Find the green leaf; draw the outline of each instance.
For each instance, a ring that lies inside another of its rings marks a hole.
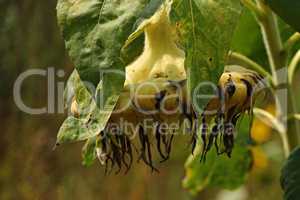
[[[262,66],[266,71],[270,71],[267,54],[265,48],[263,41],[260,27],[255,18],[253,12],[248,9],[244,9],[239,22],[238,23],[236,30],[233,37],[231,47],[231,51],[240,53],[246,56]],[[233,59],[228,61],[228,64],[233,65],[242,65],[239,61]],[[242,67],[247,67],[246,65]]]
[[[72,116],[69,116],[63,123],[61,127],[57,136],[57,144],[60,144],[68,142],[80,141],[85,140],[89,138],[93,137],[99,133],[96,127],[91,125],[86,125],[86,124],[83,120],[76,118]]]
[[[75,70],[73,70],[73,71],[69,77],[66,84],[63,95],[64,105],[65,108],[67,109],[70,105],[72,102],[73,98],[75,94],[74,88],[75,86],[74,87],[76,77],[79,77],[78,72]]]
[[[108,1],[104,0],[81,0],[75,1],[63,0],[59,0],[57,6],[57,13],[58,23],[61,29],[66,45],[68,51],[82,80],[90,82],[97,86],[102,77],[103,73],[108,70],[117,70],[123,73],[126,65],[121,58],[121,49],[128,37],[135,29],[139,23],[148,17],[151,17],[158,7],[162,4],[163,0],[133,0],[112,0]],[[124,74],[120,75],[115,73],[112,78],[107,78],[107,80],[112,81],[116,88],[123,86],[124,78]]]
[[[79,114],[78,118],[88,120],[90,115],[94,110],[98,109],[95,102],[86,86],[81,80],[78,73],[75,69],[70,76],[67,82],[67,84],[64,93],[64,97],[65,107],[70,107],[73,100],[76,100],[78,108],[77,109]]]
[[[96,136],[87,140],[82,150],[82,157],[83,159],[82,164],[85,166],[91,166],[97,157],[97,151],[96,153],[97,147],[97,136]]]
[[[250,152],[248,148],[248,131],[246,124],[247,120],[244,119],[241,123],[241,129],[238,134],[237,138],[235,138],[235,143],[231,159],[224,155],[217,155],[215,148],[208,152],[205,163],[200,163],[201,152],[202,150],[201,146],[197,146],[196,153],[195,155],[190,155],[186,162],[185,166],[186,170],[186,175],[183,181],[183,187],[187,188],[192,194],[196,194],[207,187],[216,187],[226,189],[235,189],[242,185],[245,181],[250,167],[252,158]]]
[[[284,191],[284,199],[287,200],[295,200],[299,199],[300,187],[300,148],[296,148],[290,155],[287,161],[286,161],[282,170],[281,178],[280,180],[282,188]]]
[[[267,4],[271,7],[274,12],[278,15],[288,24],[293,27],[296,31],[300,32],[300,1],[296,0],[266,0]]]
[[[252,58],[253,54],[256,52],[264,52],[264,46],[260,29],[259,25],[256,20],[254,16],[249,9],[244,9],[239,21],[231,43],[231,50],[234,51],[244,54],[244,55]],[[266,56],[266,53],[263,53],[263,56]]]
[[[201,154],[191,155],[187,161],[186,166],[186,176],[183,182],[183,187],[187,188],[193,195],[207,187],[216,187],[226,189],[235,189],[241,186],[245,181],[250,166],[251,160],[251,156],[249,150],[244,146],[236,145],[233,151],[232,158],[221,156],[216,155],[215,149],[208,153],[206,163],[200,163],[199,159]]]
[[[118,99],[118,95],[123,87],[124,79],[124,72],[125,66],[120,57],[120,50],[123,44],[130,32],[137,18],[139,11],[143,7],[143,3],[136,1],[131,4],[127,1],[122,1],[122,4],[118,1],[78,0],[79,1],[59,0],[57,6],[57,12],[58,22],[61,28],[66,43],[66,47],[73,61],[81,79],[82,80],[91,83],[96,87],[101,79],[103,85],[107,86],[103,93],[102,98],[97,100],[97,104],[100,109],[109,107],[110,111],[105,113],[107,120],[100,121],[104,127]],[[86,94],[82,91],[82,95],[76,95],[82,101],[88,101],[88,97],[81,96]],[[116,70],[118,74],[114,73]]]
[[[105,127],[110,117],[111,112],[113,111],[114,107],[119,95],[111,95],[107,93],[103,92],[103,82],[106,81],[101,81],[97,87],[95,93],[96,98],[101,99],[106,99],[105,105],[100,105],[101,109],[96,105],[95,100],[90,93],[84,84],[81,80],[76,70],[74,70],[68,80],[67,85],[64,92],[64,97],[65,101],[69,102],[75,99],[77,103],[77,108],[79,115],[75,117],[80,121],[81,125],[92,129],[94,133],[84,137],[87,139],[93,137],[101,132]],[[112,87],[107,84],[105,89],[109,89]],[[109,95],[105,97],[103,95]],[[97,101],[101,103],[101,100]],[[77,140],[82,140],[81,138]]]
[[[103,130],[117,101],[125,80],[125,65],[135,58],[131,55],[121,54],[122,47],[130,34],[134,31],[136,27],[144,18],[152,15],[163,1],[159,0],[151,0],[149,3],[148,0],[112,0],[108,1],[104,0],[81,0],[75,1],[63,0],[59,0],[57,6],[57,14],[58,22],[63,34],[67,49],[75,66],[80,78],[87,87],[91,82],[94,87],[101,88],[97,90],[96,103],[100,111],[95,110],[93,117],[93,121],[97,121],[99,131]],[[87,89],[82,86],[80,81],[75,77],[73,81],[75,86],[79,91],[75,91],[76,100],[83,104],[84,107],[91,102],[91,97],[86,93]],[[88,91],[94,96],[94,94],[90,89]],[[125,61],[120,57],[127,57]]]
[[[216,84],[223,71],[226,61],[233,33],[240,16],[242,8],[239,0],[221,0],[217,1],[213,0],[174,0],[172,16],[172,20],[177,22],[179,25],[179,31],[181,35],[181,41],[186,53],[185,65],[188,71],[188,78],[189,90],[191,94],[215,94],[212,87],[200,87],[198,91],[194,92],[201,82],[205,81],[209,81]],[[207,103],[208,99],[193,99],[193,104],[198,107],[194,107],[200,112],[204,105]]]
[[[122,1],[114,0],[109,1],[103,0],[80,0],[76,1],[62,0],[58,0],[57,9],[58,22],[62,31],[66,44],[67,49],[79,73],[82,80],[91,82],[96,86],[100,80],[100,74],[103,70],[110,69],[114,69],[124,71],[125,66],[120,57],[120,51],[129,34],[133,31],[134,24],[139,17],[146,3],[146,0],[126,0]]]

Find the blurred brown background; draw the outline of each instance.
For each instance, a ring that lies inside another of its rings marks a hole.
[[[81,165],[81,143],[64,145],[53,151],[52,149],[55,143],[56,135],[65,115],[59,114],[29,115],[20,111],[15,105],[12,94],[14,82],[18,75],[27,69],[52,67],[65,70],[68,74],[57,82],[66,80],[73,67],[65,51],[63,41],[56,23],[56,0],[39,1],[35,0],[0,0],[0,122],[1,126],[0,139],[0,199],[93,199],[106,199],[110,200],[121,199],[202,199],[215,199],[218,190],[213,189],[200,193],[197,197],[193,197],[181,187],[181,182],[184,176],[184,162],[190,151],[178,142],[174,146],[171,158],[168,162],[159,165],[160,174],[152,173],[150,169],[141,164],[135,164],[127,175],[122,174],[105,176],[103,168],[97,163],[87,169]],[[248,199],[265,199],[266,195],[271,199],[281,199],[281,193],[278,179],[279,173],[278,166],[271,164],[273,168],[266,174],[251,177],[247,185],[247,191]],[[45,77],[29,77],[22,88],[22,97],[27,105],[37,108],[47,105],[47,81]]]

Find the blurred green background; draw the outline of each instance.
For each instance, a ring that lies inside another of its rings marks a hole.
[[[119,174],[104,175],[104,169],[96,162],[92,167],[86,168],[82,166],[80,157],[82,144],[71,144],[62,146],[53,151],[57,133],[65,115],[57,114],[29,115],[20,111],[16,106],[13,99],[13,84],[19,74],[28,69],[54,67],[58,69],[62,69],[67,72],[65,77],[55,80],[65,82],[73,67],[65,51],[63,41],[56,23],[56,0],[39,1],[35,0],[0,0],[0,122],[1,126],[0,139],[0,199],[101,199],[113,200],[118,199],[150,199],[216,199],[220,200],[233,199],[241,200],[246,199],[281,199],[281,191],[279,183],[280,166],[282,153],[278,147],[280,143],[275,137],[272,143],[265,144],[267,163],[258,169],[251,169],[246,185],[234,192],[224,191],[217,188],[208,189],[195,196],[190,195],[187,191],[182,188],[182,181],[184,177],[184,163],[190,152],[187,145],[188,140],[177,139],[174,145],[172,155],[170,160],[158,166],[161,173],[151,173],[150,169],[140,163],[135,164],[127,175]],[[38,108],[47,105],[47,81],[45,77],[32,77],[26,80],[22,88],[22,96],[26,105]],[[187,141],[183,146],[182,141]]]

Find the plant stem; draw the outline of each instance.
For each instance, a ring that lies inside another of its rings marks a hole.
[[[271,10],[263,1],[264,0],[257,0],[257,5],[260,10],[264,13],[263,17],[258,18],[262,33],[264,42],[266,49],[269,61],[272,74],[275,85],[278,84],[278,78],[276,72],[276,70],[285,66],[285,56],[282,52],[283,47],[280,35],[276,18],[274,14]]]
[[[300,41],[300,33],[297,32],[295,33],[285,42],[284,47],[285,51],[289,51],[293,46],[296,42]]]
[[[263,13],[262,12],[252,0],[241,0],[241,1],[244,5],[246,7],[255,13],[255,15],[259,18],[263,16]]]
[[[263,39],[266,49],[271,70],[273,78],[273,82],[276,88],[279,83],[278,75],[276,71],[286,66],[287,51],[283,48],[282,41],[280,35],[276,17],[270,8],[265,4],[263,0],[256,0],[258,8],[263,12],[263,16],[257,17],[257,20],[261,28]],[[279,94],[275,91],[274,95],[276,100],[276,104],[278,114],[277,117],[281,124],[285,124],[284,118],[285,120],[286,116],[282,116],[286,113],[282,113],[284,106],[288,106],[287,112],[290,113],[296,113],[295,101],[292,95],[291,91],[291,86],[292,85],[288,84],[288,94],[287,92],[288,100],[280,98]],[[287,125],[287,129],[286,133],[281,135],[283,142],[287,141],[289,148],[284,147],[285,155],[288,155],[287,149],[291,150],[299,144],[298,135],[299,134],[297,126],[298,125],[296,120],[290,120]],[[289,42],[296,40],[298,36],[294,36]]]
[[[293,117],[294,118],[298,120],[300,120],[300,114],[294,114]]]
[[[299,133],[300,128],[299,125],[297,118],[292,118],[292,119],[287,121],[288,130],[288,134],[287,135],[289,138],[290,148],[293,149],[298,146],[299,146],[300,142]],[[289,84],[288,87],[288,113],[290,113],[294,115],[297,113],[297,109],[295,97],[292,93],[293,93],[293,90],[291,84]]]
[[[293,81],[293,77],[297,67],[300,61],[300,50],[298,50],[294,56],[291,60],[291,61],[288,67],[288,80],[290,85],[291,85]]]
[[[285,157],[288,157],[289,153],[290,153],[291,149],[290,145],[288,141],[288,137],[286,137],[286,129],[283,125],[278,119],[278,118],[274,116],[270,113],[264,110],[258,108],[254,108],[254,110],[253,111],[256,116],[261,117],[267,120],[267,123],[272,125],[279,134],[281,138],[283,146]]]

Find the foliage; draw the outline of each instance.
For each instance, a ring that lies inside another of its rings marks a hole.
[[[295,200],[299,198],[300,184],[300,173],[299,171],[300,163],[299,159],[300,155],[300,148],[296,148],[290,155],[283,167],[281,177],[281,185],[284,191],[284,199],[287,200]]]
[[[181,35],[180,42],[185,49],[186,55],[185,65],[186,65],[188,73],[188,81],[190,93],[194,93],[195,89],[198,89],[197,94],[215,94],[211,87],[202,87],[200,90],[196,87],[203,81],[209,81],[217,84],[219,78],[223,71],[227,58],[233,34],[242,10],[239,0],[204,1],[198,0],[185,1],[175,0],[173,6],[173,19],[178,24]],[[207,103],[208,99],[193,99],[193,103],[196,107],[198,112],[202,111],[203,106]]]
[[[120,51],[130,33],[132,32],[137,20],[140,20],[139,16],[143,16],[143,9],[147,5],[147,1],[122,1],[122,4],[118,1],[100,1],[95,0],[91,1],[82,0],[74,2],[64,0],[60,0],[57,5],[58,21],[63,35],[66,42],[66,46],[80,76],[80,79],[89,83],[100,89],[96,98],[96,102],[101,111],[97,113],[97,118],[98,126],[98,133],[103,130],[117,101],[124,82],[124,74],[119,74],[126,69],[125,64],[122,60]],[[157,1],[151,1],[148,6],[154,3],[157,4]],[[92,133],[89,137],[93,137]],[[99,99],[101,96],[101,103]]]
[[[293,57],[294,53],[292,47],[300,37],[295,33],[284,45],[280,34],[290,36],[291,29],[284,30],[285,23],[278,23],[272,9],[295,29],[299,30],[297,3],[293,8],[288,2],[267,0],[259,0],[255,3],[251,0],[242,1],[249,9],[242,14],[243,7],[239,0],[222,0],[218,1],[198,0],[183,0],[165,1],[157,0],[111,1],[81,0],[77,1],[59,0],[57,5],[58,19],[68,52],[76,68],[70,78],[66,89],[65,100],[76,102],[76,112],[78,116],[70,116],[65,120],[58,133],[57,144],[87,140],[82,152],[83,158],[83,164],[89,166],[96,159],[98,146],[97,137],[105,128],[124,88],[125,75],[125,67],[142,55],[146,28],[151,22],[147,21],[158,12],[161,6],[172,3],[170,16],[176,33],[178,37],[177,45],[183,49],[185,54],[185,65],[187,72],[188,94],[214,94],[211,88],[197,88],[201,82],[206,81],[217,83],[223,71],[226,64],[242,65],[257,71],[268,78],[274,97],[278,82],[277,70],[287,63],[291,65],[292,73],[296,68],[299,60],[297,56]],[[232,160],[217,156],[215,151],[210,153],[205,164],[200,164],[197,157],[202,146],[198,146],[198,154],[189,157],[186,164],[187,172],[183,185],[195,194],[206,187],[217,187],[233,189],[243,184],[246,178],[251,160],[248,142],[244,133],[237,137]],[[291,148],[293,148],[292,141],[283,125],[284,121],[289,116],[274,116],[267,112],[258,110],[261,114],[273,124],[281,137],[285,154],[288,155]],[[196,99],[192,98],[192,106],[199,116],[203,109],[209,99]],[[295,185],[290,186],[287,172],[283,169],[283,187],[289,197]],[[293,99],[289,98],[289,103],[293,106]],[[292,83],[293,72],[289,79]],[[122,73],[110,73],[116,70]],[[94,88],[88,87],[90,82]],[[289,110],[295,114],[295,110]]]
[[[150,173],[142,164],[136,164],[133,169],[127,175],[111,176],[105,176],[97,164],[90,166],[97,153],[92,138],[88,140],[82,151],[83,165],[91,167],[87,169],[81,166],[78,156],[82,142],[64,146],[52,151],[58,129],[64,119],[64,114],[29,115],[18,110],[12,96],[14,82],[20,73],[29,69],[38,68],[45,71],[48,66],[54,66],[56,70],[64,70],[66,75],[73,71],[74,66],[66,52],[65,46],[57,25],[55,6],[57,1],[53,0],[48,1],[28,0],[0,0],[0,7],[0,53],[0,104],[1,130],[0,141],[1,147],[0,164],[0,199],[99,199],[162,199],[190,199],[188,192],[180,186],[183,174],[183,163],[188,154],[186,136],[175,138],[175,145],[172,149],[171,159],[167,162],[159,165],[159,173]],[[268,158],[269,165],[261,174],[251,173],[246,176],[247,182],[237,192],[249,193],[248,199],[282,199],[281,192],[278,182],[278,172],[283,158],[278,136],[274,130],[270,140],[259,146]],[[269,65],[259,27],[250,10],[244,9],[230,47],[233,51],[242,53],[269,70]],[[31,105],[36,108],[45,106],[47,102],[47,78],[34,76],[25,81],[22,87],[22,96],[26,105]],[[219,199],[215,196],[234,198],[236,191],[230,192],[215,188],[205,187],[204,191],[198,193],[196,199]],[[138,56],[142,51],[144,35],[142,34],[130,44],[130,52],[124,52],[126,57],[125,63],[129,62],[134,57]],[[282,41],[286,41],[294,32],[290,27],[279,19],[279,25]],[[299,100],[298,90],[299,77],[296,73],[292,93]],[[149,18],[157,7],[153,4],[143,10],[148,11],[140,18]],[[79,95],[76,99],[81,111],[84,107],[85,95]],[[290,59],[298,49],[300,45],[293,45],[293,51],[289,51]],[[88,120],[90,116],[79,112],[79,119]],[[56,77],[57,83],[62,83],[67,77]],[[237,42],[243,44],[242,49],[233,48]],[[234,158],[235,152],[232,158],[227,160],[226,165]],[[236,32],[240,32],[238,41],[236,37]],[[71,94],[68,103],[74,97]],[[204,163],[194,162],[200,166]],[[215,153],[210,151],[209,156]],[[220,155],[217,159],[223,159]],[[282,90],[283,85],[279,85]],[[66,107],[70,108],[67,103]],[[291,119],[291,115],[287,117]]]
[[[241,126],[245,130],[239,130],[236,140],[235,146],[232,153],[232,158],[228,158],[217,154],[215,150],[209,153],[204,164],[200,162],[201,150],[201,146],[199,146],[195,155],[190,155],[185,164],[186,171],[186,175],[183,181],[183,187],[188,189],[192,194],[196,194],[201,191],[207,187],[230,189],[232,190],[237,188],[241,186],[245,181],[250,168],[252,158],[251,157],[249,149],[250,147],[248,137],[248,133],[247,126]],[[245,124],[245,119],[241,123]]]

